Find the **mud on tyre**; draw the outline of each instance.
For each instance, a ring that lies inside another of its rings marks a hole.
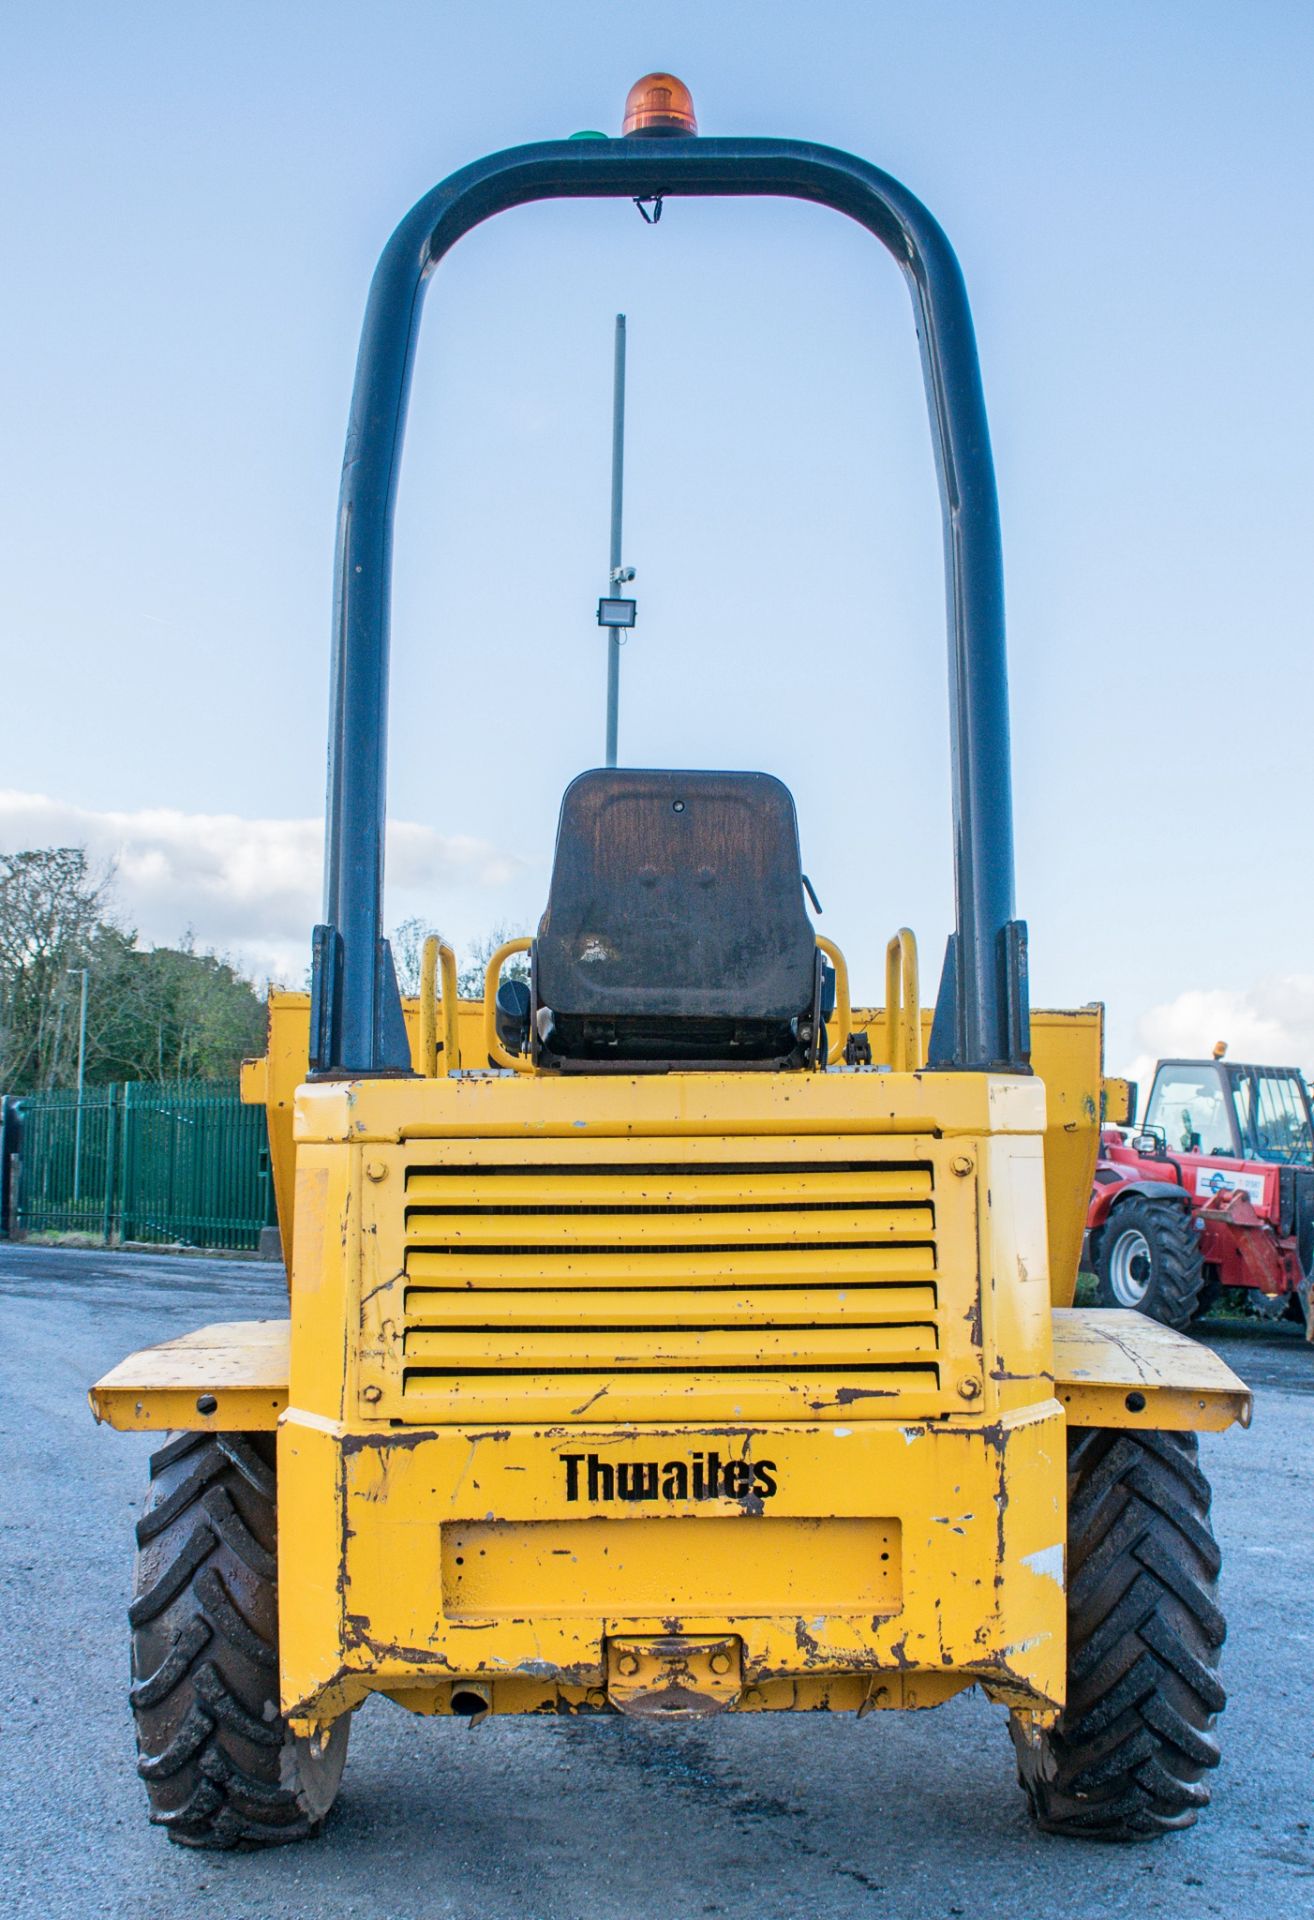
[[[1098,1279],[1096,1298],[1101,1307],[1133,1308],[1177,1330],[1183,1332],[1200,1310],[1200,1298],[1204,1279],[1201,1244],[1190,1210],[1178,1202],[1129,1197],[1116,1206],[1101,1231],[1097,1257]]]
[[[1069,1435],[1068,1703],[1052,1731],[1036,1730],[1016,1714],[1010,1718],[1021,1782],[1038,1825],[1051,1833],[1113,1841],[1141,1840],[1193,1824],[1210,1797],[1207,1775],[1220,1759],[1214,1723],[1226,1701],[1217,1670],[1226,1627],[1216,1599],[1220,1554],[1209,1523],[1210,1492],[1192,1433],[1079,1429]]]
[[[321,1750],[291,1732],[278,1710],[276,1513],[273,1434],[183,1433],[152,1456],[150,1492],[140,1523],[132,1605],[132,1691],[141,1776],[150,1799],[150,1818],[180,1844],[209,1848],[286,1843],[316,1833],[335,1797],[344,1764],[349,1721],[337,1720]]]

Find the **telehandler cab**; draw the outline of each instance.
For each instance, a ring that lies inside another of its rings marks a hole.
[[[1158,1062],[1144,1121],[1133,1126],[1136,1089],[1130,1082],[1105,1083],[1123,1089],[1125,1126],[1104,1127],[1088,1212],[1086,1259],[1097,1274],[1100,1305],[1134,1308],[1180,1330],[1206,1313],[1226,1289],[1241,1288],[1255,1311],[1298,1319],[1314,1342],[1314,1118],[1306,1085],[1298,1070],[1233,1062],[1221,1042],[1210,1059],[1166,1059]]]
[[[1248,1419],[1247,1390],[1211,1353],[1143,1317],[1070,1307],[1098,1134],[1101,1010],[1029,1016],[1025,933],[1015,911],[1001,558],[994,476],[970,312],[958,264],[939,226],[907,189],[859,158],[792,139],[700,139],[680,83],[656,74],[632,91],[624,134],[535,144],[479,160],[420,200],[385,248],[370,294],[351,412],[339,521],[325,919],[314,935],[313,994],[273,998],[268,1055],[248,1072],[247,1096],[267,1103],[290,1285],[290,1320],[210,1327],[130,1357],[91,1390],[96,1416],[124,1429],[167,1429],[137,1532],[132,1701],[151,1819],[195,1847],[286,1841],[315,1832],[339,1788],[352,1710],[376,1692],[420,1714],[699,1714],[932,1707],[973,1684],[1009,1711],[1021,1779],[1039,1823],[1056,1832],[1128,1839],[1190,1824],[1208,1797],[1223,1629],[1197,1432]],[[391,521],[415,332],[427,279],[459,237],[496,212],[539,199],[784,194],[844,211],[893,254],[913,297],[941,484],[946,548],[957,918],[932,1020],[922,1019],[912,935],[890,941],[885,1009],[854,1012],[842,955],[808,921],[791,795],[765,774],[613,770],[584,773],[567,791],[539,932],[492,956],[482,1005],[457,1004],[454,956],[431,943],[420,1000],[401,1002],[381,919]],[[530,954],[528,989],[498,982],[512,948]]]

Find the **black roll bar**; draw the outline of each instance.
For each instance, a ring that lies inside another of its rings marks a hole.
[[[408,1069],[395,979],[382,929],[391,559],[394,508],[418,324],[427,278],[458,239],[499,211],[545,199],[659,196],[781,196],[817,202],[849,215],[888,247],[909,284],[917,322],[942,500],[947,579],[956,918],[932,1064],[1025,1071],[1027,1035],[1024,927],[1013,919],[1013,841],[1001,542],[994,472],[973,325],[962,274],[947,238],[928,210],[897,181],[866,162],[837,150],[795,140],[674,138],[568,139],[509,149],[456,172],[416,204],[383,250],[371,287],[356,370],[339,503],[329,752],[324,925],[316,929],[310,1065],[318,1077],[350,1077]]]

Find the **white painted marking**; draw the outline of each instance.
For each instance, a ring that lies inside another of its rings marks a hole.
[[[1063,1544],[1059,1543],[1023,1557],[1022,1563],[1032,1569],[1038,1576],[1052,1578],[1061,1588],[1064,1583],[1064,1569],[1065,1553]]]

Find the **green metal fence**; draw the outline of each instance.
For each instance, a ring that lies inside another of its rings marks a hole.
[[[19,1104],[21,1127],[17,1184],[11,1202],[11,1232],[80,1231],[114,1241],[177,1243],[216,1248],[255,1249],[263,1227],[275,1222],[263,1108],[242,1106],[235,1083],[189,1082],[167,1086],[139,1082],[89,1088],[81,1095],[64,1091],[25,1096]]]

